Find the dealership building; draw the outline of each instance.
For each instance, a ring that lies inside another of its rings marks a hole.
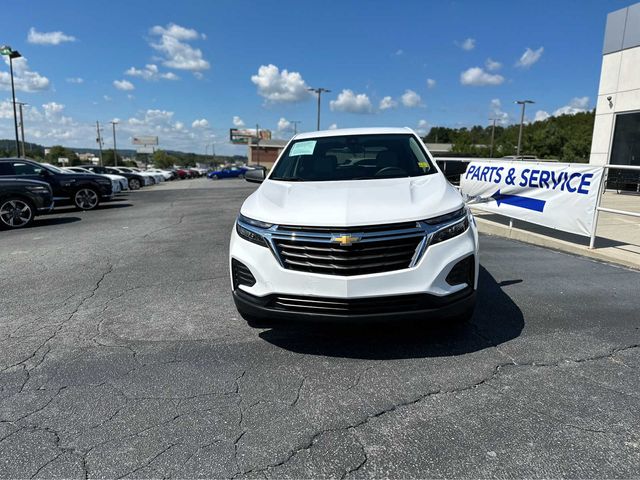
[[[628,7],[610,13],[607,18],[604,42],[602,65],[590,159],[590,163],[598,165],[611,164],[640,166],[640,2]]]

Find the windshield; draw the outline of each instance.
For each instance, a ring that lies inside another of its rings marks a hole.
[[[74,173],[72,172],[66,171],[59,168],[53,165],[46,163],[45,163],[41,165],[43,165],[49,170],[59,174],[65,174]]]
[[[356,135],[314,138],[301,140],[291,143],[275,166],[269,179],[287,181],[325,181],[381,179],[422,176],[434,173],[435,169],[412,134],[381,134],[379,135]]]

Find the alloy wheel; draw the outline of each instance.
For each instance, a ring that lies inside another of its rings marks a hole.
[[[93,190],[88,188],[84,188],[77,191],[74,197],[75,203],[77,207],[83,210],[90,210],[94,208],[98,205],[99,199],[97,193]]]
[[[4,202],[0,207],[0,219],[3,224],[11,228],[20,228],[30,223],[33,217],[33,211],[29,204],[21,200],[16,199],[12,199]]]

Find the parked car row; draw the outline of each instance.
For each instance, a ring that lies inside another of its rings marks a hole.
[[[0,228],[21,228],[29,225],[37,215],[49,212],[56,206],[72,205],[81,210],[93,210],[103,201],[113,200],[114,196],[125,190],[135,190],[169,180],[184,178],[178,172],[182,169],[170,170],[152,169],[144,171],[134,167],[108,167],[92,165],[73,166],[61,168],[48,164],[20,158],[0,158]]]

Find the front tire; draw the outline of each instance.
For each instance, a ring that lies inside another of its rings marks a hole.
[[[25,227],[32,223],[35,215],[33,205],[27,200],[16,197],[11,198],[0,201],[0,225],[5,228],[16,229]]]
[[[138,190],[141,188],[141,184],[139,180],[135,178],[131,178],[133,179],[129,179],[129,186],[130,190]]]
[[[216,175],[214,175],[210,177],[212,180],[217,180],[220,178]]]
[[[86,211],[95,209],[99,204],[99,195],[97,191],[93,188],[89,187],[79,188],[74,194],[73,199],[75,205],[78,209]]]

